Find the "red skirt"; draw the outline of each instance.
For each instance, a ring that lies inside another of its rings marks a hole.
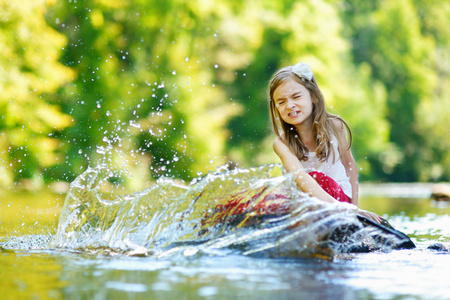
[[[330,177],[320,172],[313,171],[308,174],[313,177],[324,190],[334,198],[339,201],[342,202],[346,202],[351,203],[350,198],[345,194],[343,190],[336,181],[335,181]]]
[[[265,192],[267,187],[263,186],[256,190],[244,190],[237,194],[228,196],[228,201],[216,205],[212,211],[206,214],[202,221],[202,226],[207,230],[210,226],[214,226],[222,223],[226,220],[232,223],[239,223],[239,226],[248,225],[257,222],[258,218],[266,216],[275,216],[282,215],[289,212],[292,204],[288,197],[282,193],[276,193],[272,192],[265,195],[263,199],[257,201]],[[311,172],[308,174],[315,179],[324,190],[337,200],[343,202],[350,202],[349,198],[338,184],[330,177],[320,172]]]

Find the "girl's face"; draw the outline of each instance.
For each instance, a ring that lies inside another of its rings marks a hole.
[[[298,128],[299,127],[307,126],[312,124],[312,117],[313,103],[309,91],[301,84],[290,78],[276,88],[273,94],[273,99],[276,107],[282,119],[287,123],[293,125]]]

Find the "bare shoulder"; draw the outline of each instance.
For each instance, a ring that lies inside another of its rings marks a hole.
[[[335,129],[336,130],[340,133],[344,132],[345,128],[344,125],[344,121],[343,123],[342,119],[335,117],[337,118],[332,118],[330,119]]]
[[[286,147],[286,145],[282,138],[283,137],[276,137],[274,141],[273,142],[273,147],[274,151],[278,153],[282,148]]]
[[[302,169],[303,167],[300,162],[298,158],[283,139],[283,137],[278,137],[274,140],[273,144],[273,148],[275,153],[277,154],[281,161],[285,169],[289,172],[295,170]]]
[[[346,133],[348,132],[350,136],[350,141],[351,139],[351,134],[350,130],[344,120],[339,117],[336,116],[330,119],[331,122],[336,135],[336,137],[338,140],[340,145],[344,148],[348,148],[350,144],[349,139],[348,141]],[[347,128],[347,132],[346,131]]]
[[[284,134],[281,134],[281,136],[277,136],[274,140],[273,144],[275,148],[275,145],[286,145],[287,147],[288,143],[285,138]]]
[[[287,143],[283,138],[284,137],[276,137],[273,143],[273,148],[275,152],[278,156],[283,156],[292,154],[291,153],[291,151]]]

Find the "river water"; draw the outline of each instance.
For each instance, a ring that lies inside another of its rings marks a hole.
[[[289,176],[284,176],[272,165],[257,168],[234,171],[220,170],[186,186],[167,180],[162,180],[145,191],[123,195],[112,192],[104,169],[90,169],[73,182],[67,196],[48,192],[35,193],[4,190],[0,204],[0,283],[1,299],[357,299],[450,299],[449,273],[450,269],[450,252],[427,249],[431,245],[437,243],[450,244],[450,206],[424,198],[391,198],[363,196],[360,206],[383,216],[397,229],[407,234],[415,242],[417,249],[396,250],[386,247],[367,253],[346,253],[323,245],[324,230],[336,224],[354,222],[355,212],[348,206],[325,205],[298,192],[293,187]],[[266,205],[265,211],[274,208],[289,212],[275,218],[265,218],[260,215],[261,203]],[[238,204],[231,209],[225,205],[231,201]],[[258,203],[250,208],[247,203]],[[286,208],[282,204],[288,202],[290,206]]]

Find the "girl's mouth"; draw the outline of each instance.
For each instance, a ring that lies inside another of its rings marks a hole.
[[[301,112],[299,111],[294,111],[292,112],[291,112],[287,115],[290,117],[295,117]]]

